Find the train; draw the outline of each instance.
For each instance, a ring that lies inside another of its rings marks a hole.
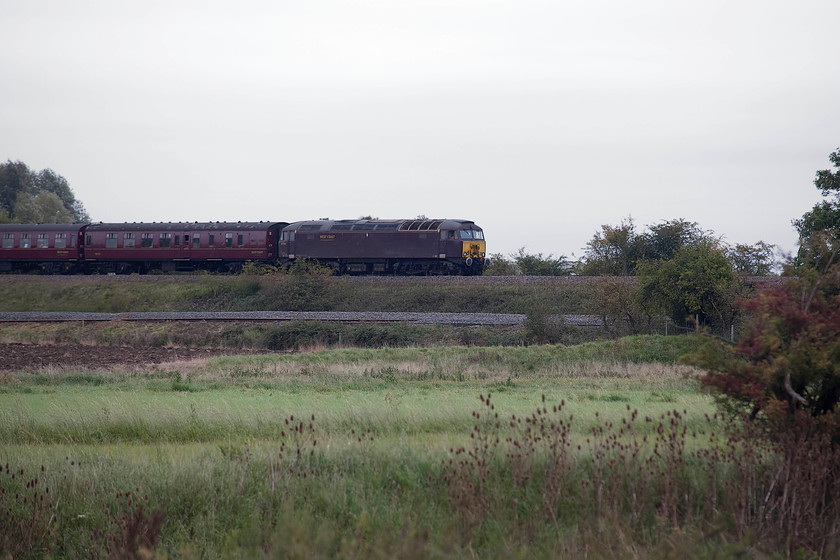
[[[487,262],[484,232],[472,220],[425,219],[401,219],[315,220],[291,222],[166,222],[132,223],[20,224],[1,224],[0,272],[58,274],[133,274],[191,272],[203,270],[224,273],[239,273],[248,262],[285,268],[302,259],[314,261],[340,275],[481,275]]]

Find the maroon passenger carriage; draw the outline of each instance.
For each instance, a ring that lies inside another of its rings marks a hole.
[[[2,240],[0,247],[0,272],[25,272],[38,271],[46,273],[68,273],[76,270],[82,258],[83,243],[82,234],[85,224],[1,224],[0,229]]]
[[[268,262],[273,263],[277,257],[277,242],[279,231],[287,223],[283,222],[227,222],[179,223],[100,223],[87,226],[84,233],[85,239],[84,258],[87,271],[91,272],[129,274],[133,272],[145,273],[151,270],[159,270],[165,272],[203,270],[226,272],[239,272],[246,261]]]
[[[482,229],[473,222],[465,220],[327,220],[294,222],[284,227],[281,232],[278,256],[281,262],[302,258],[315,259],[342,274],[457,274],[480,275],[484,268],[486,247]]]

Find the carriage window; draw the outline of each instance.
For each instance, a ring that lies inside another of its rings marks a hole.
[[[153,233],[142,233],[141,236],[141,248],[148,248],[152,247],[153,243]]]
[[[174,238],[174,245],[177,247],[181,246],[180,245],[180,235],[175,235]]]
[[[37,243],[37,247],[40,248],[48,248],[48,234],[43,233],[39,233],[38,236]]]
[[[117,248],[117,233],[106,233],[106,239],[105,248]]]
[[[123,248],[135,248],[135,233],[124,233],[124,237]]]
[[[31,243],[30,234],[26,233],[22,233],[24,234],[21,234],[20,243],[20,248],[31,248]]]
[[[67,244],[66,235],[65,233],[56,233],[54,244],[55,248],[66,248]]]
[[[232,247],[233,245],[233,233],[226,233],[225,236],[225,247]]]
[[[237,242],[238,246],[242,246],[243,244],[243,236],[242,234],[238,234],[237,238]]]
[[[10,233],[4,233],[3,244],[3,248],[6,249],[13,248],[14,246],[14,234]]]
[[[215,236],[214,234],[210,234],[209,237],[209,245],[210,247],[214,247],[215,246],[214,241],[215,243]]]
[[[199,248],[200,246],[200,234],[195,234],[192,240],[192,247],[195,248]]]
[[[167,248],[171,246],[171,241],[172,233],[161,233],[160,236],[159,247],[163,248]]]

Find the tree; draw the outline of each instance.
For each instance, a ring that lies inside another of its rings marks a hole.
[[[782,286],[761,291],[752,299],[740,304],[749,318],[744,333],[733,350],[711,343],[695,361],[708,370],[702,383],[718,390],[721,404],[729,411],[748,413],[751,418],[765,418],[775,432],[784,431],[801,412],[812,418],[811,429],[829,429],[835,443],[840,443],[840,241],[837,234],[840,223],[840,173],[824,170],[817,173],[815,183],[824,196],[833,196],[835,200],[823,201],[793,223],[800,235],[800,250],[790,272],[792,277]],[[829,158],[840,169],[840,148]]]
[[[499,253],[490,255],[490,264],[485,268],[484,275],[493,276],[559,276],[570,275],[574,270],[574,264],[568,261],[565,256],[554,257],[551,253],[546,257],[542,253],[528,254],[523,246],[518,252],[507,257]]]
[[[23,194],[27,194],[31,192],[33,187],[32,174],[28,167],[20,161],[14,162],[9,161],[0,165],[0,208],[4,209],[10,217],[13,217],[13,212],[19,197]]]
[[[587,293],[584,303],[587,313],[599,316],[602,322],[602,328],[614,336],[620,336],[628,334],[648,334],[661,324],[661,313],[657,313],[651,301],[645,300],[639,296],[639,287],[634,278],[623,276],[603,276],[588,286]]]
[[[639,242],[641,254],[640,258],[647,260],[668,260],[674,257],[681,248],[699,243],[713,238],[712,233],[701,229],[697,223],[688,221],[681,218],[648,226],[648,231],[642,234]]]
[[[70,223],[74,222],[76,218],[73,211],[67,208],[62,202],[58,195],[52,192],[44,191],[40,191],[34,197],[24,196],[19,198],[14,210],[14,215],[17,221],[21,223]]]
[[[775,245],[770,244],[760,241],[753,245],[736,244],[734,248],[729,248],[726,253],[736,272],[745,276],[768,276],[777,264],[774,258]]]
[[[563,255],[556,257],[550,254],[544,258],[542,252],[535,255],[526,253],[524,246],[514,255],[512,255],[514,262],[522,275],[531,276],[562,276],[571,274],[573,270],[573,266]]]
[[[630,217],[622,221],[619,226],[601,225],[601,232],[597,232],[587,244],[583,261],[582,270],[583,275],[606,275],[625,276],[635,274],[636,265],[640,257],[641,239],[635,232],[635,225]]]
[[[36,173],[32,171],[21,161],[14,162],[10,161],[0,165],[0,222],[9,221],[22,223],[31,222],[59,223],[86,222],[90,219],[82,203],[76,199],[67,180],[50,169],[46,169]]]
[[[501,253],[490,254],[489,263],[485,266],[483,274],[487,276],[515,276],[519,274],[519,270],[517,269],[516,265],[512,260],[507,258]]]
[[[709,370],[702,383],[718,390],[724,407],[731,411],[748,413],[751,418],[762,417],[777,421],[800,409],[815,418],[833,419],[836,431],[840,401],[840,296],[827,294],[809,280],[792,280],[781,287],[765,290],[742,305],[749,317],[745,335],[740,338],[735,349],[730,351],[713,344],[696,361]]]
[[[657,224],[647,226],[647,232],[637,233],[632,219],[629,218],[618,226],[602,225],[601,232],[595,234],[588,243],[581,268],[584,275],[635,275],[640,263],[647,261],[663,261],[671,259],[681,248],[693,245],[709,240],[715,240],[712,233],[701,229],[697,223],[681,219],[670,220]]]
[[[807,268],[822,269],[832,254],[832,246],[840,237],[840,147],[828,157],[837,171],[827,170],[817,171],[814,184],[823,196],[829,198],[817,204],[800,218],[792,222],[800,237],[800,247],[794,264],[798,269]]]
[[[742,285],[738,280],[731,264],[719,243],[707,239],[679,248],[669,260],[650,260],[639,264],[638,274],[640,286],[639,296],[644,301],[654,303],[664,315],[670,316],[678,325],[693,321],[696,327],[704,325],[720,328],[728,328],[734,320],[736,313],[732,305],[740,294]]]

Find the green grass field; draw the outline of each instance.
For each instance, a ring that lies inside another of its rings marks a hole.
[[[702,340],[690,337],[635,337],[577,346],[473,347],[326,350],[290,355],[248,355],[168,365],[166,370],[84,371],[47,370],[5,375],[0,386],[0,543],[0,552],[15,558],[137,557],[200,558],[285,557],[318,558],[529,558],[723,556],[771,557],[778,546],[796,552],[796,542],[784,545],[754,531],[748,509],[738,508],[744,496],[760,497],[772,482],[773,456],[756,444],[734,444],[722,435],[726,424],[716,417],[712,398],[699,390],[698,371],[679,364],[680,356],[695,350]]]

